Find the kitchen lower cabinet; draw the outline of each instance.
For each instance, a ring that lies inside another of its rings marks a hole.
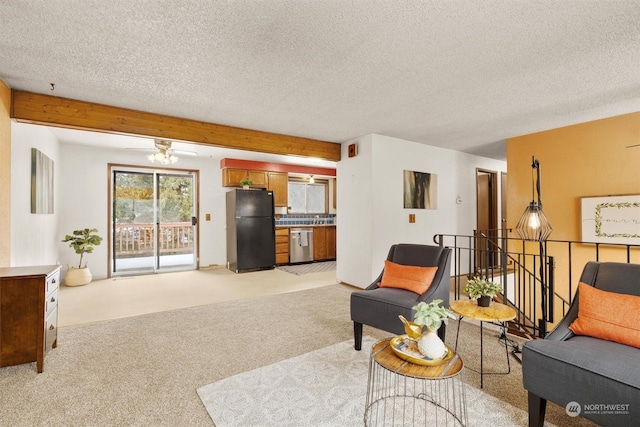
[[[314,260],[323,260],[327,259],[326,236],[326,227],[317,227],[317,226],[313,228],[313,244]]]
[[[314,238],[313,242],[314,256],[314,260],[319,260],[336,259],[336,226],[315,226],[313,229],[313,234]]]
[[[336,226],[330,226],[326,228],[326,235],[327,257],[329,259],[336,259]]]
[[[289,228],[276,228],[275,235],[276,248],[275,252],[276,256],[276,264],[280,265],[289,263]]]

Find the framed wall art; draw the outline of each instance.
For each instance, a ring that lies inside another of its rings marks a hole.
[[[581,198],[581,221],[582,241],[586,242],[640,245],[640,195],[628,195],[626,196],[587,197]]]
[[[403,177],[404,208],[413,209],[437,209],[437,174],[403,170]]]
[[[31,213],[38,214],[52,214],[54,210],[54,161],[35,148],[31,148]]]

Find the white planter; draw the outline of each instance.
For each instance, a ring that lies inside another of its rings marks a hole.
[[[448,353],[447,349],[445,345],[437,334],[437,331],[433,330],[429,330],[423,334],[417,342],[420,352],[425,356],[433,360],[439,360],[445,357]]]
[[[80,286],[88,284],[92,281],[92,276],[90,271],[88,267],[82,268],[69,267],[64,280],[64,285],[69,286]]]

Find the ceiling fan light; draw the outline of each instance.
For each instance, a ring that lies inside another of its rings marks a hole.
[[[171,141],[167,140],[155,139],[155,146],[159,151],[146,157],[153,163],[159,163],[164,165],[173,164],[178,161],[178,157],[171,153]],[[194,156],[196,153],[193,153]]]

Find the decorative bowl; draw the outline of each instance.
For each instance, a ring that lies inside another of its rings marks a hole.
[[[428,358],[420,353],[418,349],[417,342],[406,335],[400,335],[391,339],[390,344],[392,349],[396,355],[402,359],[415,364],[425,366],[438,366],[448,362],[453,357],[454,353],[452,349],[447,345],[445,343],[447,350],[447,354],[441,359],[436,360]]]

